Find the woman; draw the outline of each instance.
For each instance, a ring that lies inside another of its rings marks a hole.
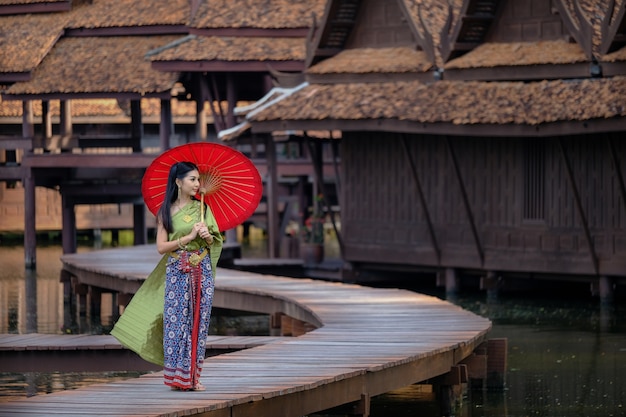
[[[192,162],[180,162],[173,165],[170,169],[164,202],[157,214],[157,251],[165,256],[135,295],[111,332],[122,344],[131,349],[147,360],[164,366],[164,382],[173,389],[184,390],[204,390],[199,379],[204,359],[214,287],[214,268],[221,252],[223,240],[211,211],[194,198],[200,188],[199,170]]]

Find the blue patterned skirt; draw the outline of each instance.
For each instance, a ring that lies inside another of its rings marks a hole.
[[[166,274],[163,325],[164,369],[164,381],[166,385],[185,390],[192,389],[198,384],[206,350],[206,340],[208,333],[214,290],[213,272],[211,266],[210,256],[204,256],[196,266],[192,256],[206,253],[206,249],[197,251],[180,251],[169,258],[166,270]]]

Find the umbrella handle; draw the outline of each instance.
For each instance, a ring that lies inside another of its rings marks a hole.
[[[200,221],[204,224],[205,223],[204,206],[204,199],[205,193],[201,193],[201,217]]]

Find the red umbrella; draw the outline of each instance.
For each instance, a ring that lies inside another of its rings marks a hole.
[[[142,182],[142,192],[144,200],[149,210],[156,215],[164,200],[170,167],[177,162],[186,161],[196,164],[199,170],[201,191],[205,191],[205,196],[197,195],[198,199],[204,199],[214,215],[221,232],[230,229],[240,224],[253,214],[257,207],[261,197],[263,188],[260,176],[252,161],[240,152],[230,147],[216,143],[206,142],[195,142],[171,148],[160,155],[152,162],[145,172]]]

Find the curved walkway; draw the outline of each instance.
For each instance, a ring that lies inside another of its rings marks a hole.
[[[256,274],[218,268],[216,284],[215,306],[270,313],[278,311],[320,327],[301,336],[241,351],[207,358],[201,380],[208,390],[202,392],[174,392],[164,386],[160,372],[129,380],[99,385],[0,404],[0,416],[109,415],[173,416],[186,415],[221,416],[300,416],[356,401],[368,402],[370,397],[447,373],[455,365],[470,355],[477,346],[484,342],[491,327],[490,321],[437,298],[399,289],[378,289],[355,285]],[[87,280],[111,288],[138,285],[159,259],[154,246],[145,246],[63,256],[64,268],[74,274],[83,274]]]

